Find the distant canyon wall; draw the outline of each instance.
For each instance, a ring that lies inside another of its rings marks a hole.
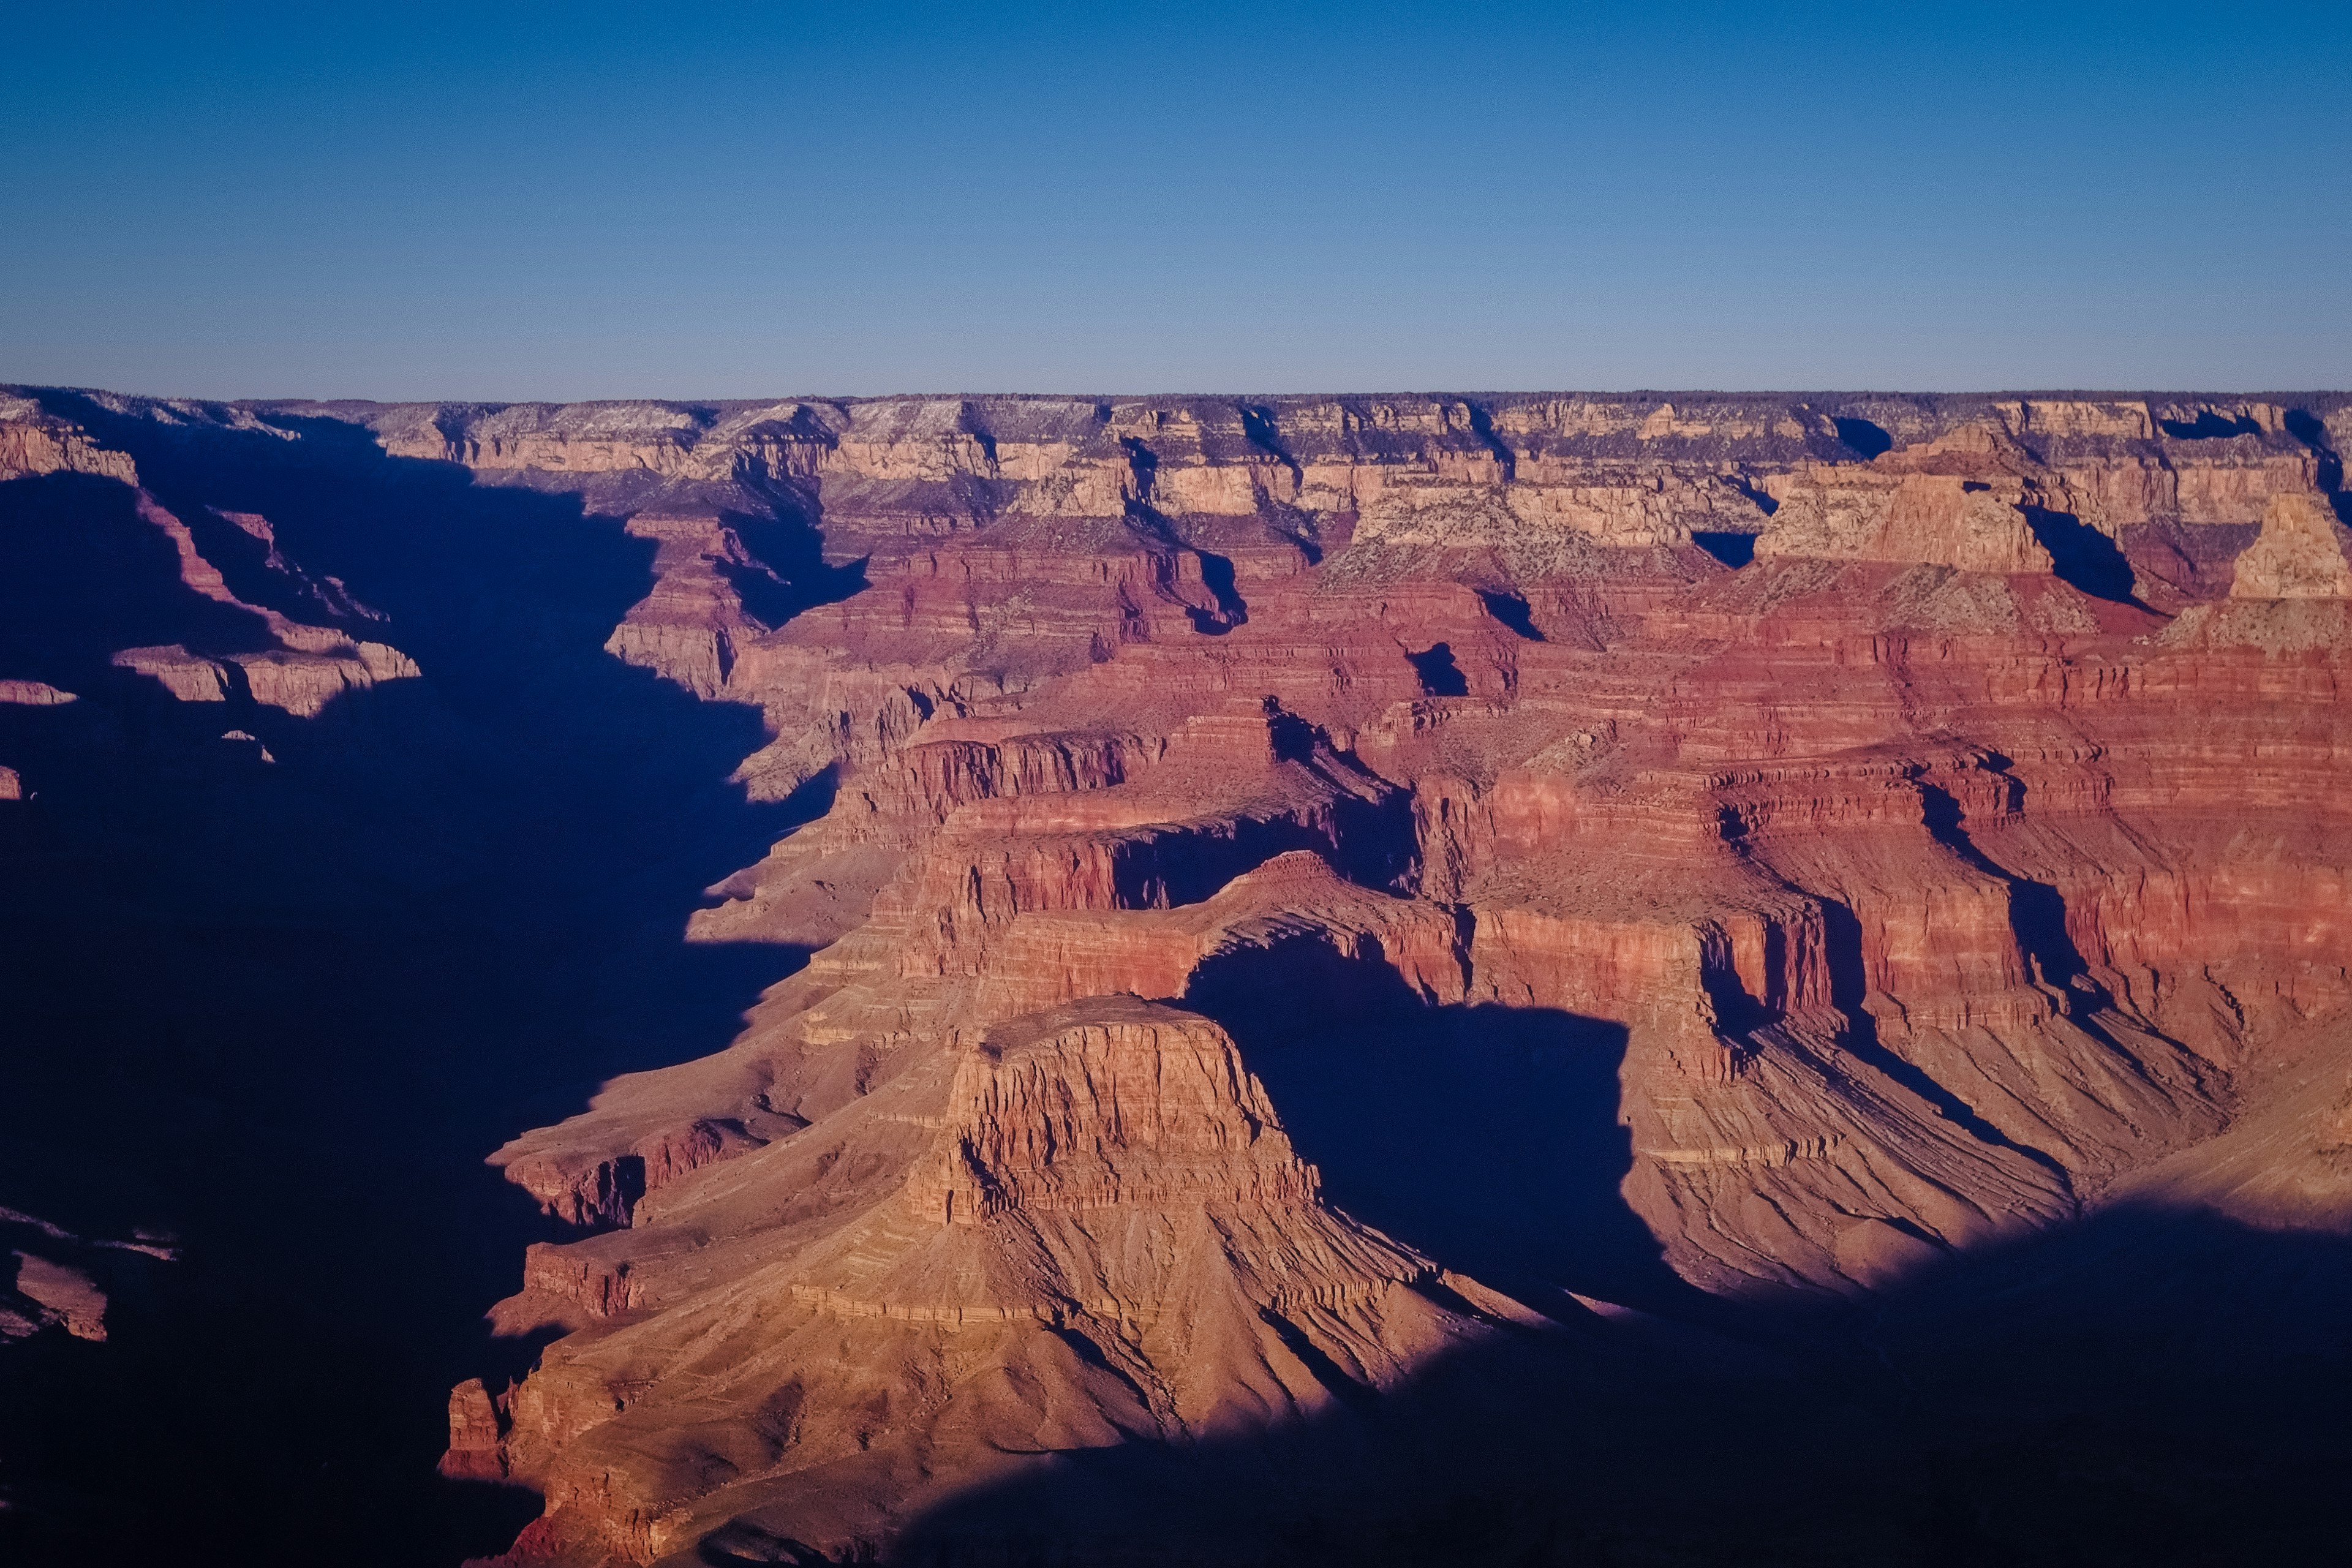
[[[1533,1230],[1504,1279],[1336,1204],[1262,1056],[1542,1029],[1608,1067],[1622,1155],[1601,1198],[1637,1221],[1665,1279],[1723,1301],[1864,1302],[1927,1268],[2063,1223],[2227,1140],[2352,1005],[2352,808],[2344,805],[2352,579],[2341,465],[2352,409],[2345,395],[1002,397],[556,405],[202,405],[25,392],[0,422],[0,467],[139,485],[109,420],[182,441],[365,442],[382,464],[441,466],[568,499],[641,547],[646,592],[610,630],[610,655],[764,721],[737,785],[819,814],[712,891],[688,940],[814,948],[720,1055],[613,1081],[592,1109],[494,1156],[576,1238],[533,1247],[499,1330],[557,1336],[518,1386],[455,1391],[448,1474],[529,1484],[549,1500],[511,1563],[682,1563],[706,1541],[771,1552],[879,1551],[960,1490],[1025,1473],[1044,1453],[1255,1431],[1390,1390],[1464,1347],[1622,1307],[1594,1255]],[[243,695],[299,715],[420,670],[356,583],[276,567],[315,625],[218,589],[184,521],[139,497],[192,591],[248,612],[257,647],[126,647],[115,658],[182,702]],[[2281,1225],[2352,1214],[2352,1180],[2320,1119],[2286,1138],[2260,1196],[2211,1196]],[[276,560],[268,518],[221,513]]]

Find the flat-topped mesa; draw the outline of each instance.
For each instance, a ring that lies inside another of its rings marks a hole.
[[[2084,520],[2108,531],[2164,517],[2196,522],[2252,521],[2267,495],[2312,484],[2319,459],[2285,406],[2242,400],[1943,397],[1939,398],[1532,395],[1215,398],[921,397],[692,404],[283,405],[365,421],[394,455],[459,462],[502,479],[535,474],[679,487],[820,485],[850,533],[950,532],[1006,511],[1041,516],[1115,516],[1131,502],[1201,518],[1365,511],[1399,485],[1505,495],[1523,520],[1631,542],[1664,525],[1753,531],[1758,517],[1741,498],[1805,465],[1855,462],[1887,442],[1912,447],[1975,429],[2026,450],[2078,500]]]
[[[2190,525],[2244,524],[2258,521],[2270,496],[2310,489],[2317,482],[2323,455],[2297,431],[2303,417],[2276,403],[2242,400],[2156,400],[2024,399],[1994,402],[1990,412],[2004,432],[2031,449],[2063,489],[2067,510],[2113,536],[2130,527],[2169,519]]]
[[[1765,519],[1754,500],[1729,481],[1714,476],[1690,478],[1677,473],[1650,474],[1628,466],[1578,474],[1557,473],[1550,483],[1389,482],[1370,490],[1351,539],[1358,548],[1498,549],[1518,554],[1538,554],[1574,536],[1605,547],[1643,548],[1688,544],[1693,529],[1752,532]]]
[[[2326,495],[2309,491],[2279,493],[2267,502],[2259,533],[2231,562],[2228,594],[2221,598],[2187,606],[2157,639],[2187,658],[2208,655],[2193,666],[2199,683],[2260,680],[2259,667],[2242,662],[2249,658],[2336,661],[2352,643],[2352,533],[2336,519]]]
[[[1851,455],[1866,456],[1882,443],[1895,449],[1889,456],[1946,441],[2000,444],[2024,458],[2052,493],[2052,505],[2115,537],[2127,528],[2168,520],[2192,525],[2253,523],[2270,494],[2312,489],[2326,461],[2326,419],[2337,417],[2337,399],[2322,399],[2311,409],[2243,399],[2057,397],[1873,396],[1826,400],[1843,430],[1859,431]]]
[[[413,659],[386,645],[371,642],[352,643],[332,633],[333,640],[321,648],[283,648],[206,657],[177,645],[127,648],[113,655],[114,666],[151,678],[179,701],[226,702],[243,697],[304,719],[318,717],[339,697],[372,689],[383,681],[415,678],[419,672]]]
[[[1235,700],[1187,720],[1156,746],[1129,745],[1087,757],[1065,739],[1047,754],[1053,763],[1086,762],[1065,777],[1056,766],[1035,781],[1081,787],[992,794],[945,812],[942,827],[877,896],[876,919],[906,934],[891,963],[901,977],[976,974],[997,935],[1013,918],[1029,911],[1139,910],[1198,903],[1241,873],[1286,850],[1306,847],[1370,863],[1403,849],[1403,799],[1395,788],[1332,751],[1301,722],[1255,700]],[[1159,759],[1131,776],[1127,767],[1157,752]]]
[[[457,463],[482,471],[591,475],[639,472],[671,479],[724,480],[735,476],[745,455],[761,456],[768,472],[777,477],[810,474],[832,439],[830,409],[800,404],[686,405],[645,401],[593,404],[487,405],[412,405],[370,406],[365,416],[392,456]]]
[[[887,398],[838,405],[839,428],[828,471],[845,479],[897,483],[934,483],[967,479],[1030,482],[1045,479],[1097,440],[1108,412],[1097,399],[1060,397],[972,398],[947,396]]]
[[[1000,797],[1066,794],[1109,787],[1124,783],[1167,754],[1167,740],[1125,732],[1058,731],[1003,733],[1007,726],[948,721],[928,725],[884,762],[858,773],[853,805],[864,809],[840,825],[849,837],[896,837],[913,824],[938,826],[957,808]]]
[[[2044,521],[2071,531],[2078,523],[2118,540],[2143,525],[2244,525],[2258,520],[2274,497],[2313,493],[2328,458],[2290,429],[2305,427],[2280,406],[2020,400],[1989,402],[1961,420],[1895,421],[1895,446],[1867,463],[1811,461],[1761,481],[1782,503],[1757,544],[1757,554],[1945,565],[1978,573],[2047,574],[2052,569]]]

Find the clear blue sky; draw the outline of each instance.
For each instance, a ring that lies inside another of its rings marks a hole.
[[[2352,383],[2352,4],[1734,5],[11,5],[0,31],[0,379],[221,396],[558,398],[971,390],[1177,391],[1696,387],[2315,387]]]

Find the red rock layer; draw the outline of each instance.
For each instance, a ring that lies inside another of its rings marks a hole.
[[[2324,1109],[2275,1110],[2273,1090],[2352,1000],[2352,834],[2340,792],[2351,572],[2337,492],[2352,405],[2180,398],[932,399],[672,406],[309,408],[368,426],[394,456],[581,496],[652,543],[655,584],[607,647],[709,699],[758,705],[772,737],[740,774],[755,796],[832,788],[830,809],[717,888],[690,936],[818,947],[719,1056],[614,1080],[585,1114],[514,1141],[497,1163],[583,1239],[533,1248],[500,1329],[562,1332],[518,1387],[454,1393],[449,1472],[528,1482],[549,1500],[512,1562],[681,1563],[722,1536],[778,1556],[878,1549],[943,1497],[1055,1451],[1269,1428],[1356,1388],[1396,1388],[1440,1352],[1558,1307],[1519,1279],[1524,1303],[1335,1209],[1243,1049],[1500,1016],[1566,1019],[1609,1041],[1629,1157],[1618,1194],[1678,1279],[1719,1298],[1862,1300],[1952,1254],[2021,1237],[2158,1179],[2244,1206],[2340,1212],[2341,1186],[2273,1177],[2260,1151],[2324,1168]],[[1575,1285],[1576,1258],[1528,1259],[1536,1286]],[[62,463],[71,442],[47,428],[8,450]]]
[[[1623,1196],[1683,1279],[1717,1293],[1869,1292],[1945,1255],[2071,1216],[2122,1179],[2226,1129],[2269,1050],[2352,995],[2339,682],[2347,572],[2326,413],[2116,401],[1890,401],[1851,412],[1796,404],[1360,400],[1262,405],[939,400],[746,410],[688,425],[544,411],[436,416],[418,449],[475,464],[784,484],[864,585],[769,627],[721,589],[727,528],[660,521],[662,582],[614,646],[704,692],[764,706],[776,737],[744,775],[769,795],[833,769],[833,809],[726,886],[698,936],[829,941],[720,1057],[614,1083],[585,1116],[520,1140],[499,1158],[563,1218],[614,1229],[535,1254],[501,1325],[572,1329],[503,1403],[461,1388],[451,1464],[529,1479],[551,1500],[515,1561],[658,1561],[721,1527],[835,1551],[887,1539],[943,1487],[990,1475],[1003,1446],[1083,1447],[1257,1422],[1313,1391],[1275,1368],[1261,1321],[1271,1310],[1373,1385],[1524,1308],[1364,1234],[1328,1206],[1224,1034],[1171,1005],[1295,1016],[1303,985],[1393,991],[1406,1007],[1541,1009],[1622,1027]],[[1854,419],[1875,420],[1891,449],[1871,460],[1843,443]],[[1752,566],[1693,543],[1754,534]]]

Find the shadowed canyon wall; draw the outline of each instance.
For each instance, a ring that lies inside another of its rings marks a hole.
[[[0,1213],[18,1269],[0,1302],[0,1526],[56,1557],[223,1542],[249,1559],[533,1563],[2214,1561],[2316,1541],[2342,1437],[2352,1183],[2352,828],[2340,798],[2352,584],[2341,462],[2352,398],[2320,395],[1008,397],[562,405],[215,405],[22,389],[0,400],[0,841],[12,872]]]

